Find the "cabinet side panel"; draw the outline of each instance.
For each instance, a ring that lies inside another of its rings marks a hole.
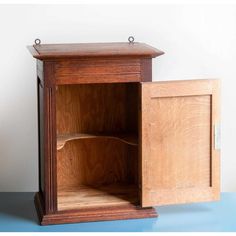
[[[44,94],[42,85],[40,80],[39,77],[38,78],[37,82],[38,82],[37,86],[38,90],[38,141],[39,159],[39,189],[43,194],[44,196],[44,118],[43,120],[44,114],[44,106],[43,102]]]
[[[45,208],[46,214],[52,213],[57,210],[57,180],[56,176],[57,176],[56,168],[57,164],[56,155],[56,115],[55,92],[56,90],[54,80],[54,62],[46,62],[44,66],[44,158],[44,162],[45,192]]]
[[[152,80],[152,59],[150,58],[143,58],[145,59],[141,59],[141,81],[144,82],[151,82]]]

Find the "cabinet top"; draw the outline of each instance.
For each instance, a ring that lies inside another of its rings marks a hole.
[[[91,43],[69,44],[41,44],[30,46],[28,48],[33,56],[34,57],[41,60],[45,60],[65,58],[76,58],[99,57],[135,57],[154,58],[165,53],[161,51],[146,44],[142,43],[135,42],[133,43]]]

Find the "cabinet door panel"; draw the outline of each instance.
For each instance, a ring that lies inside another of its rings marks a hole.
[[[190,81],[177,81],[163,82],[141,83],[141,164],[142,174],[141,178],[142,192],[141,202],[143,207],[172,204],[217,200],[219,197],[219,150],[215,149],[214,139],[215,131],[214,126],[219,124],[218,93],[219,82],[216,80],[194,80]]]

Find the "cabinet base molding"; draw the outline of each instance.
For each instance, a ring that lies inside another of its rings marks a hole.
[[[46,214],[44,211],[44,205],[42,197],[40,192],[36,192],[34,200],[40,224],[42,225],[59,224],[70,223],[89,222],[98,221],[121,220],[127,219],[150,218],[154,218],[158,216],[157,212],[156,212],[155,208],[143,208],[137,207],[133,205],[128,205],[116,207],[103,207],[87,209],[72,210],[64,211],[57,212],[53,214]]]

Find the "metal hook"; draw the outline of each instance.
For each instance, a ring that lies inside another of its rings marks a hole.
[[[41,44],[41,40],[37,38],[38,39],[35,39],[34,43],[35,41],[35,45],[40,45]]]
[[[134,43],[134,37],[133,36],[129,36],[128,40],[130,44],[131,43]]]

